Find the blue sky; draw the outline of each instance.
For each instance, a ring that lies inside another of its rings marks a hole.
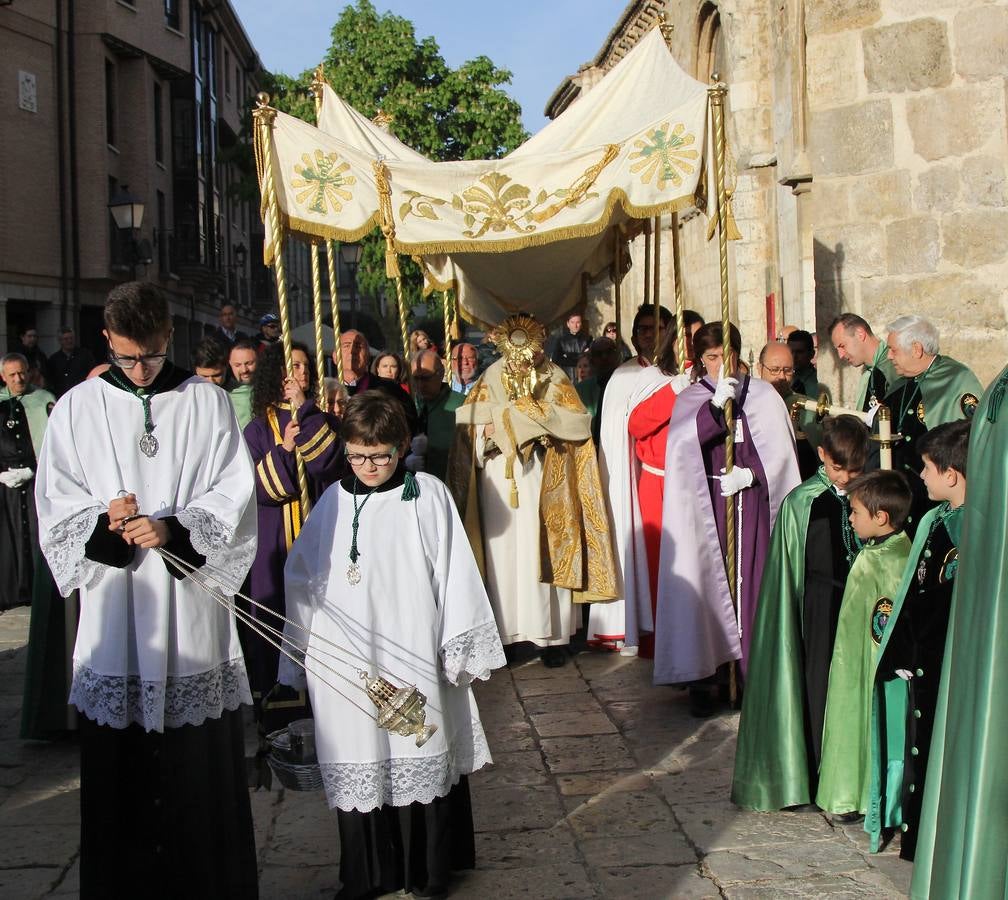
[[[454,67],[475,56],[485,55],[514,74],[509,93],[521,104],[525,128],[533,134],[545,124],[542,108],[566,75],[574,74],[580,65],[593,59],[626,5],[626,0],[518,0],[495,3],[470,0],[372,0],[380,12],[390,11],[413,21],[418,37],[434,36],[445,60]],[[330,44],[330,31],[344,5],[312,0],[284,0],[276,4],[258,0],[231,0],[266,69],[294,75],[318,64]]]

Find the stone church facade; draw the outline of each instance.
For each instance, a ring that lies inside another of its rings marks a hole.
[[[1008,136],[1005,117],[1008,80],[1008,3],[968,0],[632,0],[612,29],[595,59],[558,87],[545,110],[552,118],[592,87],[664,15],[673,26],[671,48],[681,67],[705,83],[716,73],[728,86],[727,119],[729,147],[736,169],[733,209],[743,238],[729,245],[733,316],[743,332],[746,356],[787,323],[819,334],[819,375],[843,399],[850,397],[857,374],[840,364],[829,345],[828,324],[839,311],[859,312],[880,332],[895,317],[912,311],[934,320],[942,335],[942,351],[969,364],[986,385],[1008,358]],[[704,216],[679,216],[686,305],[713,319],[719,316],[717,241],[707,242]],[[622,285],[624,333],[645,292],[643,238],[632,246],[634,266]],[[664,217],[659,290],[664,306],[673,306],[670,217]],[[612,315],[611,285],[594,285],[589,310],[599,320]]]

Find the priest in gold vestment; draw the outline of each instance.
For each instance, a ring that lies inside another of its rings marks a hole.
[[[590,430],[590,417],[565,373],[543,356],[545,334],[541,324],[527,316],[511,316],[491,333],[503,357],[486,370],[456,413],[457,431],[447,478],[483,572],[503,645],[529,641],[542,648],[545,665],[563,665],[566,655],[562,648],[581,624],[579,603],[610,601],[616,594],[612,546]]]

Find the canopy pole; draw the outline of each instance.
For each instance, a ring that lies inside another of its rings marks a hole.
[[[671,216],[673,280],[676,320],[677,360],[678,373],[686,372],[687,362],[687,349],[686,330],[684,318],[684,302],[681,267],[681,255],[678,212],[673,212]]]
[[[445,382],[450,384],[452,379],[451,360],[451,317],[450,313],[451,299],[451,292],[447,290],[442,291],[443,307],[444,351]],[[408,359],[405,364],[410,365],[410,361]]]
[[[407,326],[407,317],[404,293],[401,280],[401,273],[395,248],[395,229],[392,209],[391,192],[389,181],[389,171],[384,162],[384,157],[380,157],[372,162],[372,166],[375,178],[379,204],[379,223],[386,242],[386,276],[394,281],[395,286],[401,338],[404,359],[409,359],[409,346]]]
[[[277,287],[285,371],[289,377],[293,371],[292,356],[292,343],[280,217],[273,172],[272,155],[272,133],[277,111],[269,107],[269,95],[261,91],[256,97],[257,107],[253,114],[256,125],[256,148],[257,166],[260,172],[260,183],[266,202],[270,236],[270,248]],[[295,452],[302,521],[308,515],[310,504],[306,471],[304,461],[299,453]],[[292,421],[296,422],[296,410],[291,409]]]
[[[407,314],[405,304],[405,300],[401,277],[397,274],[393,279],[396,292],[398,313],[400,328],[400,334],[402,343],[404,360],[409,359],[409,344],[407,320]]]
[[[614,229],[614,254],[613,275],[614,287],[615,319],[617,338],[617,349],[619,349],[619,343],[622,339],[621,322],[621,285],[622,247],[621,233],[618,227]]]
[[[725,144],[724,103],[728,88],[714,76],[715,82],[708,90],[713,137],[717,224],[723,339],[723,362],[720,378],[731,377],[732,367],[731,331],[727,244],[728,234],[726,217],[727,199],[725,180]],[[737,619],[739,612],[736,591],[737,580],[736,559],[735,498],[728,496],[725,500],[726,518],[726,548],[725,557],[727,579]],[[734,404],[730,400],[724,404],[725,434],[725,472],[731,472],[734,467]],[[733,662],[730,667],[730,700],[734,706],[737,702],[737,682],[736,667]]]
[[[654,218],[653,293],[655,336],[655,345],[653,362],[657,363],[658,355],[661,343],[660,339],[661,333],[661,311],[660,288],[661,258],[661,215],[657,214]]]
[[[344,375],[341,345],[341,331],[338,302],[338,286],[336,274],[336,257],[335,242],[331,240],[326,240],[326,249],[332,323],[335,344],[334,353],[337,374],[340,384],[344,384]]]
[[[316,361],[317,391],[319,409],[325,412],[326,404],[325,372],[322,319],[321,272],[320,268],[319,245],[313,241],[311,245],[311,260],[313,299],[313,308]]]
[[[643,277],[644,283],[643,299],[642,303],[645,307],[651,305],[652,255],[652,243],[651,239],[652,229],[652,222],[649,216],[644,223],[644,246],[645,252]]]

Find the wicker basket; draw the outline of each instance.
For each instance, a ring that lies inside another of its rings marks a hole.
[[[322,789],[323,783],[321,772],[314,750],[313,733],[309,754],[304,754],[298,743],[292,748],[291,729],[301,725],[304,732],[304,724],[311,720],[300,720],[284,728],[270,733],[266,739],[270,747],[268,762],[273,772],[284,787],[291,790],[304,791],[317,791]]]

